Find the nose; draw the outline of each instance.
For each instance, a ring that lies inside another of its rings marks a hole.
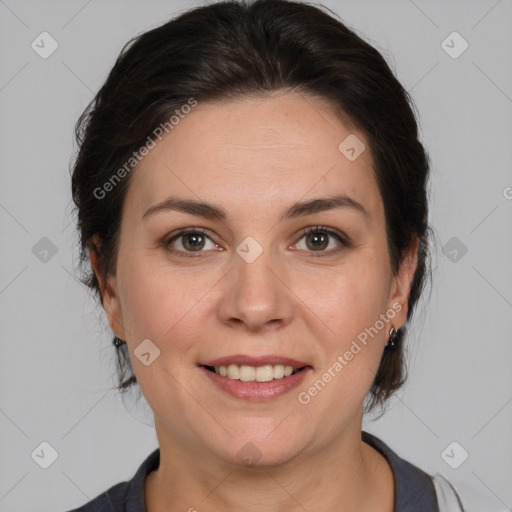
[[[218,310],[222,322],[232,327],[261,332],[281,328],[289,324],[293,318],[294,308],[293,294],[288,284],[283,266],[273,259],[272,254],[263,251],[256,260],[249,263],[237,254],[233,255],[233,267],[226,277],[223,291]]]

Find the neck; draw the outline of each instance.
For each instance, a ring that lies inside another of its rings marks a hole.
[[[147,512],[158,512],[180,510],[194,512],[236,511],[255,512],[263,510],[270,512],[303,512],[307,510],[319,510],[343,512],[357,510],[379,510],[383,512],[393,512],[394,484],[392,471],[384,457],[362,441],[360,424],[358,428],[343,432],[336,441],[316,450],[314,455],[302,454],[289,461],[278,466],[240,468],[217,458],[212,454],[206,456],[204,450],[197,453],[183,442],[165,442],[165,437],[158,436],[160,448],[160,464],[158,469],[148,475],[145,486]]]

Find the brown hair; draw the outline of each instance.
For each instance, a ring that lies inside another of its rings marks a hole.
[[[408,323],[424,287],[426,277],[431,276],[429,238],[427,187],[430,161],[419,139],[413,103],[379,52],[337,19],[317,6],[290,0],[259,0],[249,3],[233,0],[194,8],[176,18],[129,41],[122,50],[105,83],[80,117],[75,128],[78,151],[72,171],[72,193],[80,236],[80,266],[83,273],[82,281],[101,298],[98,280],[89,267],[88,250],[97,251],[101,275],[115,274],[122,206],[130,179],[129,173],[109,190],[108,199],[99,198],[97,192],[131,157],[148,140],[155,140],[154,129],[167,122],[170,115],[193,98],[198,101],[233,99],[249,95],[262,95],[278,90],[290,88],[328,101],[335,111],[345,116],[367,136],[373,158],[375,175],[385,208],[387,238],[393,274],[397,273],[405,255],[418,237],[418,261],[408,300],[407,322],[399,331],[396,345],[385,351],[368,397],[367,410],[384,403],[403,383],[406,375],[404,344]],[[124,391],[136,382],[125,343],[117,351],[119,390]],[[90,243],[93,235],[99,236],[101,247]]]

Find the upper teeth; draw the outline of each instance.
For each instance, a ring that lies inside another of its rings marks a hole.
[[[290,375],[296,371],[298,371],[291,366],[277,365],[268,365],[257,367],[255,367],[244,365],[231,364],[227,366],[215,366],[215,373],[216,373],[234,380],[240,380],[246,382],[251,381],[264,382],[268,382],[274,379],[279,379]]]

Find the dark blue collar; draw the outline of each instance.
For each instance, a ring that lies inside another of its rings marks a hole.
[[[362,431],[362,441],[373,447],[387,459],[393,471],[395,483],[395,503],[394,508],[395,512],[439,512],[435,490],[430,476],[417,467],[401,458],[382,441],[373,435]],[[147,512],[145,505],[145,479],[150,472],[159,468],[160,451],[157,447],[143,462],[132,479],[128,483],[126,498],[126,512]]]
[[[394,508],[395,512],[439,512],[436,494],[434,486],[431,477],[420,469],[400,457],[393,451],[382,441],[373,435],[363,431],[362,434],[362,440],[378,451],[386,458],[392,469],[395,481],[395,495]]]

